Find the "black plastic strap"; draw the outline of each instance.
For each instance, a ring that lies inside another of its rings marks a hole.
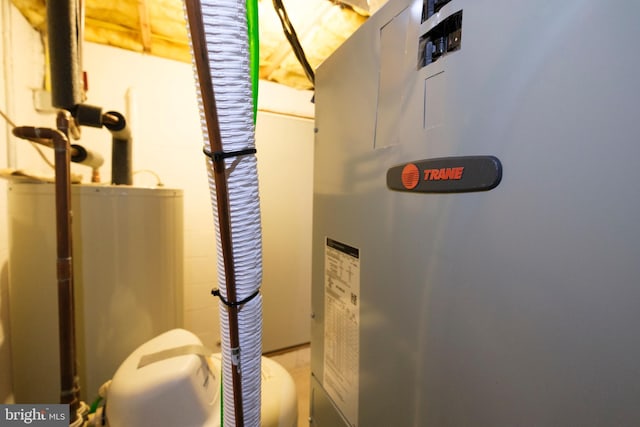
[[[231,307],[236,307],[241,306],[247,303],[257,296],[260,292],[260,289],[258,289],[252,294],[240,301],[234,302],[230,302],[225,299],[220,292],[219,289],[213,289],[211,293],[213,294],[211,295],[217,296],[226,306]]]
[[[249,148],[241,150],[228,152],[218,151],[213,153],[207,150],[206,147],[203,147],[203,153],[208,157],[215,161],[219,161],[226,158],[255,154],[258,151],[254,148]]]

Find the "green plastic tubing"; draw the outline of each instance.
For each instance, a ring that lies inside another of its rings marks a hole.
[[[259,50],[258,0],[247,0],[246,8],[247,14],[247,22],[250,60],[250,73],[252,85],[254,124],[255,124],[257,115],[258,101],[259,68],[260,55]]]

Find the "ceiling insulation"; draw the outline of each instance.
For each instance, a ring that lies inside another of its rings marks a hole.
[[[182,0],[84,0],[85,14],[84,40],[185,62],[191,62]],[[380,7],[385,0],[351,0],[344,2],[353,5],[355,9],[331,0],[283,0],[285,7],[310,64],[314,69],[364,22],[368,14]],[[284,84],[299,89],[309,89],[311,85],[292,51],[283,33],[281,25],[271,0],[259,0],[260,38],[260,78]],[[46,35],[45,0],[11,0],[34,28]]]

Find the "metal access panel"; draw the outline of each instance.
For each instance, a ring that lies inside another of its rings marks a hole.
[[[640,426],[640,156],[639,2],[484,0],[419,1],[391,0],[317,69],[312,281],[311,416],[312,426]]]

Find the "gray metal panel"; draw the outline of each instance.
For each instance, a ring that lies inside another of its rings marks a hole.
[[[358,201],[344,196],[354,192],[354,185],[366,185],[372,175],[377,177],[386,162],[383,155],[376,154],[387,150],[372,151],[375,134],[378,89],[379,81],[377,71],[379,67],[379,28],[407,7],[404,1],[392,1],[374,15],[316,70],[320,80],[321,89],[315,92],[316,126],[318,130],[314,155],[314,218],[312,242],[312,282],[311,371],[316,378],[323,378],[324,315],[323,288],[324,243],[327,230],[340,230],[341,239],[348,244],[354,244],[357,234],[348,232],[350,228],[341,215],[333,215],[325,203],[342,202],[339,212],[350,209]],[[361,158],[357,165],[346,165],[344,153]]]
[[[453,0],[440,11],[442,17],[463,9],[462,48],[419,70],[413,69],[398,96],[403,114],[397,124],[398,146],[373,150],[378,84],[380,28],[408,4],[412,13],[408,33],[416,33],[416,42],[407,46],[407,58],[417,58],[417,37],[427,31],[434,20],[419,24],[420,2],[392,2],[376,14],[317,71],[316,101],[317,127],[314,206],[312,368],[316,378],[322,378],[323,242],[327,235],[361,249],[361,300],[359,426],[640,425],[640,228],[636,224],[640,214],[640,146],[637,126],[640,58],[638,50],[640,4],[633,2],[564,1],[556,2]],[[502,159],[504,179],[496,189],[485,193],[428,195],[392,192],[385,187],[386,169],[398,164],[429,157],[488,154]],[[438,73],[445,73],[438,89],[447,96],[425,102],[425,80]],[[441,105],[441,124],[424,128],[425,105]]]
[[[333,404],[331,400],[327,395],[317,379],[312,375],[310,385],[310,406],[311,404],[310,412],[309,425],[313,427],[334,427],[347,424],[347,422],[340,414],[338,410]]]
[[[377,149],[397,144],[397,133],[394,126],[400,119],[402,112],[402,100],[397,102],[398,95],[402,93],[402,89],[406,79],[405,75],[407,68],[406,59],[407,29],[409,22],[409,11],[406,9],[380,28],[380,56],[386,59],[380,63],[379,82],[378,110],[376,114],[376,131],[374,144]]]

